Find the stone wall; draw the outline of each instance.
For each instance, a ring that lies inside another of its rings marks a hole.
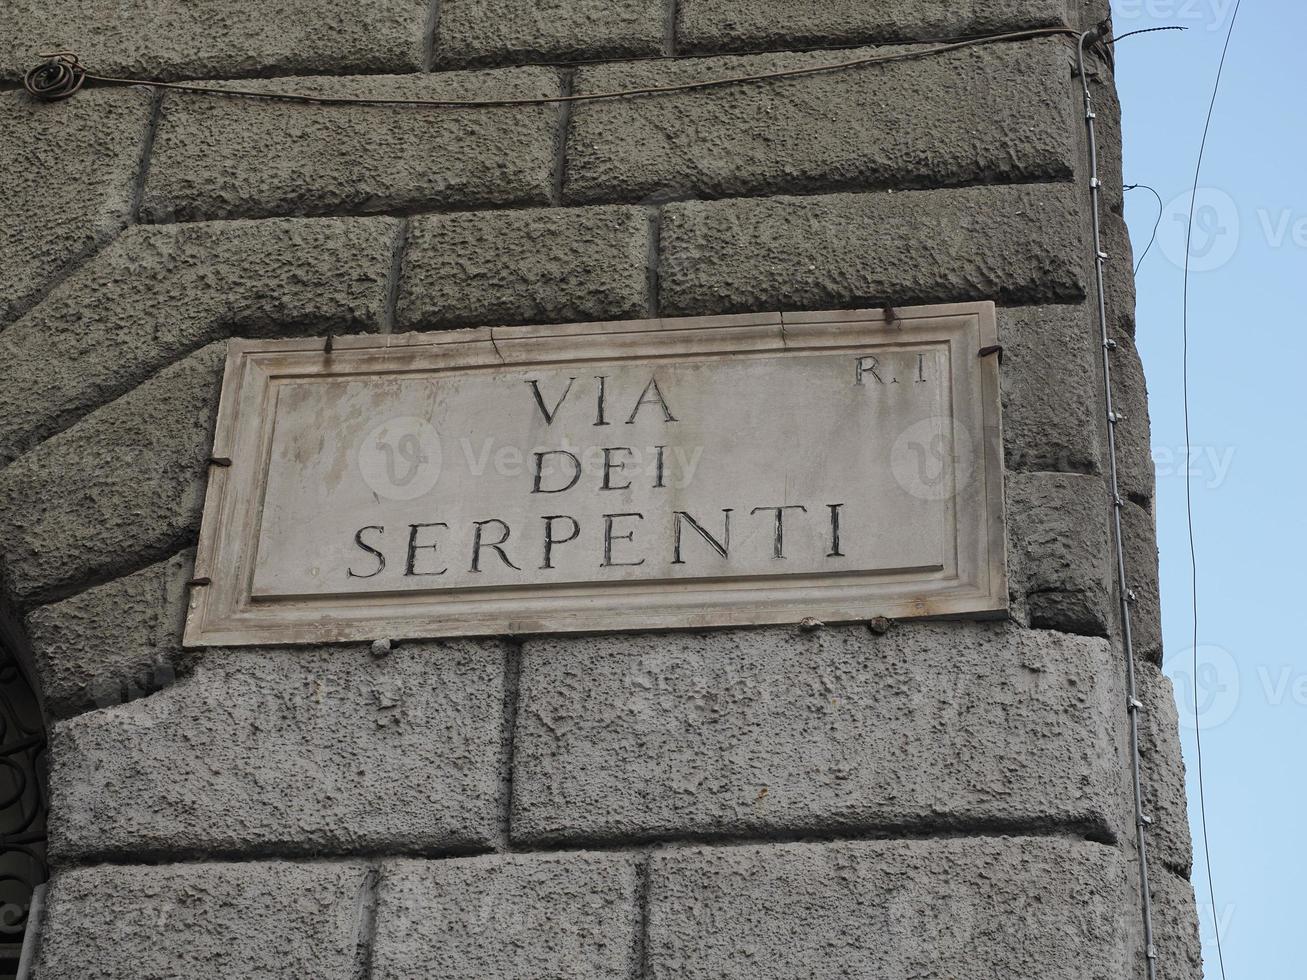
[[[51,723],[51,846],[54,864],[37,964],[40,978],[301,977],[723,978],[991,976],[1109,979],[1142,974],[1139,902],[1094,319],[1083,125],[1070,36],[999,43],[891,65],[637,100],[474,110],[308,106],[101,87],[49,106],[0,92],[0,200],[0,603],[22,622]],[[927,624],[402,644],[379,660],[364,646],[182,652],[180,636],[226,339],[986,300],[999,302],[1012,621]],[[336,95],[432,98],[539,98],[769,71],[858,56],[862,46],[1097,22],[1106,12],[1099,0],[572,0],[294,0],[266,7],[230,0],[9,0],[0,11],[0,77],[10,89],[42,50],[72,48],[96,71]],[[1134,589],[1161,977],[1200,977],[1180,755],[1168,682],[1162,677],[1146,400],[1134,335],[1129,245],[1122,219],[1119,128],[1109,64],[1093,63],[1103,131],[1111,298],[1129,560]]]

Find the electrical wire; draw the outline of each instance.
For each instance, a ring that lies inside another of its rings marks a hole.
[[[1112,355],[1119,345],[1110,335],[1107,310],[1105,266],[1109,255],[1103,250],[1101,210],[1102,182],[1099,176],[1099,159],[1095,108],[1086,65],[1086,49],[1106,36],[1107,23],[1080,35],[1076,50],[1076,72],[1081,86],[1087,141],[1091,229],[1094,258],[1096,314],[1101,361],[1101,379],[1107,439],[1108,485],[1112,509],[1112,537],[1116,591],[1118,597],[1128,725],[1128,747],[1135,828],[1142,932],[1147,980],[1157,980],[1157,957],[1151,895],[1148,827],[1153,820],[1144,812],[1139,712],[1144,708],[1138,696],[1131,609],[1135,596],[1128,584],[1122,512],[1126,504],[1120,491],[1117,428],[1122,419],[1114,408]]]
[[[1159,193],[1156,189],[1148,185],[1136,183],[1124,186],[1123,190],[1127,192],[1136,189],[1145,189],[1152,193],[1157,200],[1158,208],[1157,218],[1153,226],[1151,236],[1142,254],[1136,263],[1134,270],[1136,276],[1156,241],[1162,218],[1165,210],[1165,206]]]
[[[1192,676],[1198,791],[1206,877],[1220,971],[1223,980],[1226,975],[1211,863],[1205,794],[1198,679],[1198,646],[1199,624],[1198,581],[1191,478],[1186,475],[1185,490],[1187,528],[1191,570],[1192,620]],[[1182,319],[1182,384],[1185,445],[1190,445],[1189,350],[1189,295],[1190,251],[1197,194],[1208,137],[1230,45],[1242,0],[1237,0],[1232,13],[1214,83],[1198,152],[1189,204],[1183,282]]]
[[[984,45],[1057,36],[1079,36],[1069,28],[1039,28],[1022,31],[966,38],[929,47],[875,54],[854,59],[760,73],[611,91],[535,98],[467,100],[409,99],[315,96],[298,93],[233,88],[103,75],[89,72],[74,52],[59,52],[40,55],[48,60],[25,73],[23,86],[32,97],[45,101],[55,101],[73,96],[87,81],[108,85],[142,85],[157,89],[207,95],[250,98],[320,105],[404,106],[449,109],[472,109],[540,106],[601,101],[702,90],[836,72],[872,65],[919,59]]]
[[[1166,31],[1188,31],[1187,27],[1175,25],[1168,25],[1149,28],[1145,28],[1132,31],[1108,39],[1105,43],[1110,46],[1114,45],[1118,42],[1137,35]]]

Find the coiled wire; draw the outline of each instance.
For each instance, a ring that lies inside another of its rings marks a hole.
[[[40,55],[47,60],[31,69],[24,75],[23,86],[27,93],[37,100],[51,102],[67,99],[81,89],[87,77],[87,72],[73,51]]]

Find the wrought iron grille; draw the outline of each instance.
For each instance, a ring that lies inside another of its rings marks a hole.
[[[34,890],[47,879],[46,834],[47,791],[45,765],[46,741],[45,728],[39,701],[26,674],[11,650],[0,642],[0,980],[16,975]]]

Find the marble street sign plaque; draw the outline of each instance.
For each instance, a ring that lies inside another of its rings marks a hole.
[[[998,613],[1007,605],[997,358],[978,353],[996,342],[992,303],[898,310],[890,323],[882,311],[745,315],[338,338],[327,353],[322,340],[231,341],[218,420],[212,466],[196,568],[186,631],[187,646],[302,643],[391,638],[650,629]]]

